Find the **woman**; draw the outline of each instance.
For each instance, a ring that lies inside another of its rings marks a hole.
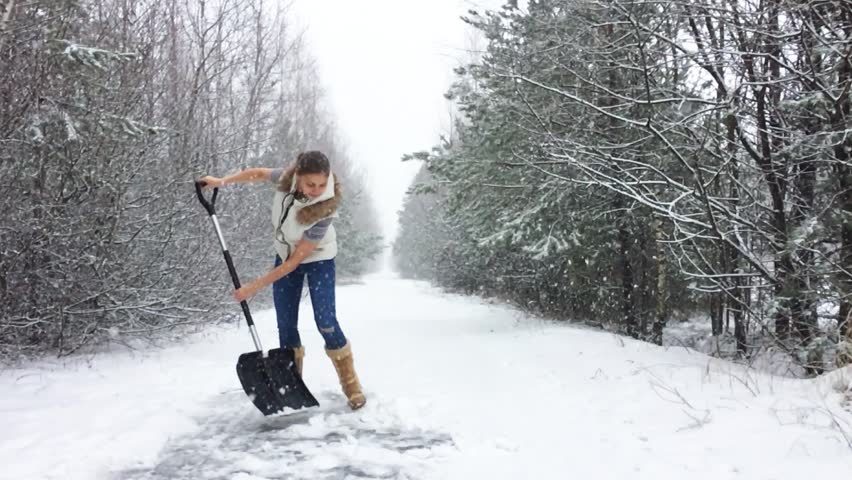
[[[222,178],[208,176],[202,177],[208,188],[237,183],[273,182],[278,185],[272,204],[272,219],[274,231],[275,267],[264,275],[235,291],[234,296],[238,302],[250,298],[263,288],[272,285],[281,347],[294,349],[296,368],[301,376],[304,351],[297,328],[299,306],[304,278],[307,276],[316,325],[324,339],[326,353],[331,358],[350,408],[355,410],[367,403],[354,368],[351,346],[340,327],[336,317],[335,294],[335,258],[337,251],[336,233],[333,224],[341,198],[340,186],[331,170],[328,158],[318,150],[300,153],[294,165],[286,169],[250,168]]]

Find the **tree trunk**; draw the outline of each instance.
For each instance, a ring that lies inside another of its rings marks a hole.
[[[791,254],[787,251],[788,233],[788,220],[786,214],[786,200],[787,176],[783,158],[776,158],[776,154],[782,146],[780,120],[775,109],[779,106],[781,93],[780,76],[780,66],[776,58],[780,58],[779,31],[779,8],[777,0],[771,0],[766,17],[766,32],[758,38],[762,41],[762,45],[752,46],[737,16],[734,16],[740,38],[739,48],[743,50],[742,60],[748,79],[752,84],[756,108],[755,117],[759,150],[753,153],[754,160],[759,166],[768,191],[771,207],[772,247],[775,258],[775,272],[774,293],[777,298],[794,298],[797,294],[791,280],[795,273]],[[775,316],[775,333],[779,339],[786,339],[789,334],[793,310],[789,302],[783,302]],[[770,56],[756,56],[748,48],[766,51]]]
[[[843,192],[843,197],[841,202],[843,219],[840,229],[841,248],[840,263],[846,273],[841,273],[839,285],[840,306],[838,316],[838,325],[846,347],[838,356],[838,361],[840,365],[852,364],[852,298],[852,275],[848,272],[852,272],[852,170],[847,165],[843,165],[839,167],[840,186]],[[846,157],[843,161],[848,161],[848,155],[847,148],[852,148],[851,142],[847,141],[835,148],[835,154],[839,159]],[[849,111],[848,98],[847,96],[845,109],[848,116]]]
[[[662,243],[664,239],[663,232],[663,222],[659,219],[654,219],[653,226],[655,245],[656,283],[656,288],[655,303],[656,301],[655,315],[651,330],[651,341],[658,345],[662,345],[663,341],[663,331],[668,319],[668,297],[667,258]]]
[[[637,327],[637,322],[633,305],[634,277],[630,257],[630,243],[631,235],[626,225],[621,224],[618,228],[619,260],[621,273],[622,307],[623,320],[627,334],[634,338],[638,338],[639,333]],[[620,204],[620,195],[617,200]]]
[[[745,309],[745,304],[742,277],[732,276],[730,293],[732,297],[734,325],[734,333],[738,355],[747,356],[748,348],[746,336],[746,329],[743,313]],[[737,157],[738,149],[736,138],[736,117],[732,114],[727,114],[724,121],[726,128],[726,141],[729,164],[730,183],[729,196],[738,207],[740,200],[739,181],[740,179],[739,162]],[[739,251],[728,243],[724,247],[728,268],[728,273],[736,274],[742,272]],[[721,91],[716,97],[721,99]]]
[[[15,0],[7,0],[6,4],[2,12],[2,17],[0,17],[0,47],[2,47],[2,40],[3,40],[12,16],[12,12],[15,7]]]
[[[840,202],[842,219],[840,227],[840,236],[841,246],[839,262],[844,271],[840,273],[839,290],[840,306],[838,316],[838,323],[847,347],[841,351],[837,361],[842,365],[852,363],[852,300],[850,296],[852,292],[852,170],[849,166],[850,157],[849,152],[852,147],[852,137],[846,135],[844,140],[837,143],[834,147],[834,154],[837,161],[837,168],[841,198]],[[846,129],[849,122],[850,108],[849,94],[841,96],[836,108],[834,122],[836,131],[842,131]],[[852,63],[847,53],[839,69],[841,91],[847,91],[852,81]]]
[[[722,294],[718,293],[712,293],[710,296],[710,306],[711,328],[711,332],[713,336],[720,336],[723,332],[723,309]]]

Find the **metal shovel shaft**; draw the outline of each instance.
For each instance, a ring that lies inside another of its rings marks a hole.
[[[211,202],[207,200],[202,193],[202,189],[205,185],[204,182],[195,182],[196,192],[202,204],[208,212],[214,226],[221,248],[224,257],[235,289],[239,289],[241,286],[232,258],[228,249],[215,212],[215,202],[218,192],[218,188],[214,188]],[[247,301],[243,300],[240,304],[250,331],[251,335],[257,351],[263,351],[263,349],[250,312]]]

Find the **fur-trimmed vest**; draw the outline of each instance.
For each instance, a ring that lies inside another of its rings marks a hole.
[[[272,208],[272,220],[274,231],[274,248],[282,260],[286,260],[295,249],[298,242],[302,239],[304,232],[323,219],[337,217],[337,210],[341,197],[341,187],[333,173],[329,174],[328,183],[324,192],[316,199],[297,198],[297,191],[298,179],[292,168],[286,170],[279,181],[279,185],[290,185],[290,190],[286,192],[278,190],[273,197]],[[335,258],[337,252],[336,232],[332,223],[316,248],[302,263],[308,263]]]

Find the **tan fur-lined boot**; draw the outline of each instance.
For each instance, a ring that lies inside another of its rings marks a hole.
[[[303,366],[303,361],[305,353],[304,345],[302,346],[293,348],[294,354],[294,362],[298,373],[300,377],[302,376]]]
[[[345,346],[335,350],[326,349],[327,354],[333,362],[343,391],[348,400],[348,404],[352,410],[356,410],[362,407],[366,402],[361,386],[354,368],[354,362],[351,347],[351,343],[347,342]]]

